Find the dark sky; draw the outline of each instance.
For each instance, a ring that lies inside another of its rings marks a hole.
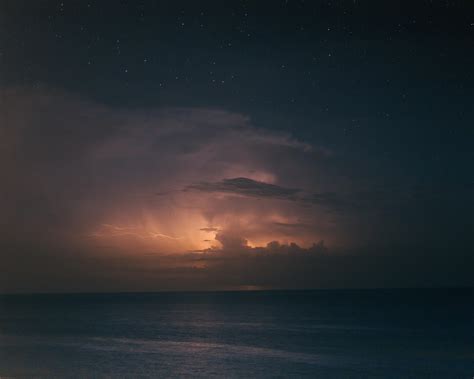
[[[8,274],[0,279],[1,291],[90,291],[186,289],[449,286],[474,285],[473,129],[474,121],[474,3],[467,1],[96,1],[0,0],[0,164],[5,180],[0,198],[1,262]]]

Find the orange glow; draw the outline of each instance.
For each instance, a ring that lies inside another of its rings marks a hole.
[[[119,226],[110,224],[102,224],[102,229],[98,231],[91,234],[91,236],[98,237],[110,237],[131,236],[143,239],[152,238],[164,238],[174,240],[178,240],[183,237],[176,237],[163,234],[158,232],[147,230],[142,230],[138,227]]]
[[[262,201],[233,194],[218,193],[208,194],[184,192],[178,192],[169,197],[159,197],[148,203],[140,202],[130,203],[128,208],[118,207],[111,207],[98,224],[89,232],[89,236],[98,239],[123,251],[138,254],[147,252],[166,253],[183,253],[223,247],[220,241],[219,234],[232,236],[247,241],[247,246],[253,248],[266,246],[269,242],[276,241],[282,244],[295,243],[302,247],[308,247],[321,239],[314,235],[313,230],[298,218],[293,209],[293,205],[279,202],[274,204],[272,200]],[[255,172],[257,176],[271,180],[271,175],[267,173]]]
[[[193,250],[200,250],[208,248],[216,242],[215,238],[217,231],[211,230],[201,230],[206,228],[206,222],[199,214],[186,212],[183,214],[175,214],[165,220],[146,213],[141,217],[137,217],[132,221],[125,222],[120,220],[111,221],[98,225],[89,236],[95,238],[100,239],[127,249],[133,248],[134,251],[142,249],[146,251],[153,250],[178,253]]]

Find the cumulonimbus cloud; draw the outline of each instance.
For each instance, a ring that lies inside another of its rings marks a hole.
[[[142,241],[149,239],[163,251],[169,250],[171,239],[176,240],[176,250],[190,248],[195,241],[213,240],[212,232],[238,230],[242,237],[262,243],[278,238],[279,228],[271,228],[273,222],[292,223],[301,216],[298,206],[270,202],[294,198],[301,191],[295,188],[308,185],[307,165],[303,164],[310,156],[325,159],[320,151],[288,134],[257,128],[247,116],[218,109],[171,108],[146,111],[120,110],[97,104],[67,93],[43,88],[2,88],[2,113],[7,116],[2,131],[2,162],[5,166],[5,184],[1,204],[3,211],[2,224],[15,241],[24,238],[39,241],[48,238],[52,244],[67,243],[93,235],[97,238],[138,238]],[[296,240],[309,243],[315,237],[310,230],[305,236],[294,234]],[[216,192],[243,195],[239,201],[216,196]],[[295,162],[301,172],[300,180],[288,179],[293,175]],[[187,192],[176,193],[175,188],[188,188]],[[29,209],[23,218],[18,209]],[[291,165],[274,163],[283,159]],[[271,203],[255,203],[263,198]],[[284,184],[295,181],[294,187]],[[284,233],[285,241],[292,237]]]
[[[86,289],[93,285],[102,289],[120,290],[119,283],[138,290],[216,288],[236,288],[247,285],[265,288],[286,287],[345,286],[351,277],[368,286],[383,283],[397,263],[406,265],[423,262],[418,272],[409,266],[412,283],[422,274],[434,279],[446,267],[460,266],[470,255],[460,249],[451,249],[452,242],[443,235],[464,237],[460,245],[466,245],[468,225],[450,222],[469,207],[463,206],[473,187],[435,190],[433,186],[414,191],[390,188],[361,190],[351,183],[357,179],[330,166],[337,155],[290,135],[259,128],[248,116],[219,109],[176,108],[139,110],[119,109],[95,103],[67,93],[43,88],[2,88],[0,113],[4,116],[0,125],[0,167],[2,171],[2,185],[0,189],[0,265],[7,274],[0,277],[0,290],[30,290]],[[427,215],[427,209],[437,209],[430,204],[442,205],[445,196],[460,200],[458,207],[442,219],[435,213]],[[420,253],[415,246],[423,236],[423,228],[439,229],[438,238]],[[382,244],[388,241],[393,245],[399,240],[410,246],[397,249],[398,258]],[[359,252],[364,245],[372,244],[370,260]],[[469,276],[459,274],[459,282],[467,283]],[[388,209],[392,212],[387,216],[378,211]],[[411,257],[418,254],[416,262]]]

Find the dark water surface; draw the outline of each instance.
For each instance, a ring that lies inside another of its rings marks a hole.
[[[179,293],[127,294],[21,295],[5,295],[0,298],[0,377],[207,377],[305,377],[328,378],[474,378],[474,289],[438,289],[433,290],[360,290]]]

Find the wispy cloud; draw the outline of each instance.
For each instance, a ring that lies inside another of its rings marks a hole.
[[[176,236],[172,236],[161,233],[151,230],[147,230],[146,228],[125,226],[114,225],[108,224],[102,224],[100,228],[96,231],[90,234],[90,236],[98,238],[109,238],[118,237],[131,236],[143,239],[149,239],[162,238],[172,240],[179,240],[183,237]]]

